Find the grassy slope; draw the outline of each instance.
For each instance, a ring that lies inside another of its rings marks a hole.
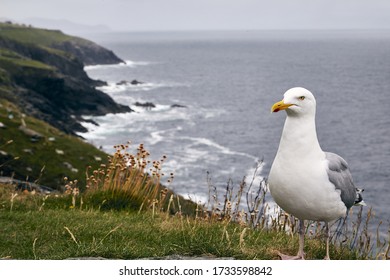
[[[4,171],[8,168],[15,170],[18,178],[23,180],[27,175],[32,182],[40,177],[39,183],[50,187],[57,188],[64,183],[62,180],[64,176],[79,180],[79,186],[85,185],[85,173],[87,166],[91,165],[93,168],[97,168],[102,162],[96,161],[95,157],[100,157],[104,162],[108,155],[93,146],[76,137],[65,134],[44,122],[28,116],[24,118],[27,127],[39,133],[44,136],[37,142],[32,142],[30,137],[18,129],[22,122],[22,115],[18,108],[11,103],[0,100],[0,120],[7,128],[0,128],[0,149],[9,154],[11,158],[19,157],[17,160],[12,160],[0,167],[0,171]],[[71,164],[79,172],[73,172],[66,166],[66,162]],[[57,154],[56,150],[64,151],[63,155]],[[14,140],[11,144],[5,145],[9,140]],[[55,141],[49,141],[49,137],[54,137]],[[9,115],[13,115],[13,119],[9,119]],[[45,167],[42,175],[41,172],[43,167]],[[26,169],[31,167],[32,171]]]
[[[297,250],[298,238],[297,234],[287,235],[282,231],[268,231],[252,230],[231,222],[202,219],[188,218],[180,216],[170,216],[162,212],[153,214],[149,212],[116,211],[102,212],[96,209],[88,209],[88,203],[84,203],[82,211],[78,207],[70,209],[71,197],[57,198],[48,198],[45,202],[43,197],[19,194],[15,198],[11,212],[11,204],[10,193],[5,194],[5,188],[0,186],[0,258],[23,259],[59,259],[83,257],[101,257],[115,259],[130,259],[160,257],[176,254],[192,256],[209,255],[220,257],[234,257],[240,259],[277,259],[276,249],[286,253],[294,254]],[[306,245],[307,259],[321,259],[325,254],[325,245],[322,239],[307,239]],[[355,259],[356,255],[353,251],[337,249],[332,245],[331,256],[335,259]]]
[[[33,68],[51,70],[55,70],[50,66],[41,62],[34,60],[28,59],[19,55],[19,54],[10,50],[2,49],[0,49],[0,64],[5,68],[13,68],[10,66],[28,67]]]
[[[58,49],[52,48],[53,45],[68,41],[72,41],[77,42],[80,46],[88,44],[88,41],[77,37],[68,36],[59,31],[31,28],[25,28],[27,27],[12,24],[0,23],[0,32],[2,38],[33,46],[38,46],[45,49],[46,51],[51,52],[64,57],[68,57],[70,55]],[[54,71],[53,67],[38,61],[26,58],[11,50],[0,48],[0,66],[11,72],[15,68],[33,68],[44,69]]]
[[[38,46],[42,49],[45,49],[47,52],[68,58],[76,57],[85,64],[110,64],[124,62],[111,51],[101,47],[93,42],[86,39],[75,36],[71,36],[63,33],[59,30],[53,30],[38,28],[28,27],[24,25],[20,25],[4,23],[0,23],[0,39],[18,42],[20,44],[28,46]]]
[[[3,23],[0,23],[0,31],[2,36],[6,38],[24,43],[33,44],[37,44],[43,46],[50,47],[55,44],[67,41],[74,41],[81,45],[88,45],[90,42],[87,40],[77,37],[67,35],[58,30],[51,30],[35,28],[28,28],[25,26]]]

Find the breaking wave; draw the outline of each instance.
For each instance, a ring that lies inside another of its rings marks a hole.
[[[84,70],[87,71],[101,69],[120,68],[126,68],[124,67],[134,68],[140,66],[148,66],[146,65],[154,64],[153,62],[141,61],[136,61],[126,60],[126,61],[121,63],[115,64],[107,64],[89,65],[84,67]]]

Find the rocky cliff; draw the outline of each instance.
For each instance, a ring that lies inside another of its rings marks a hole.
[[[66,35],[61,32],[3,23],[0,23],[0,98],[4,98],[18,105],[25,114],[39,118],[64,131],[72,134],[78,131],[86,131],[80,124],[83,115],[100,115],[111,113],[130,112],[131,108],[116,103],[106,94],[94,88],[104,82],[90,79],[83,69],[85,65],[102,64],[113,64],[123,62],[114,53],[90,41]]]

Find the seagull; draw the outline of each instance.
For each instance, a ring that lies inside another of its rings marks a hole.
[[[316,102],[314,95],[307,89],[300,87],[294,87],[285,92],[283,99],[272,106],[271,113],[285,110],[287,114],[278,150],[269,173],[268,182],[270,192],[275,201],[283,210],[299,219],[299,250],[297,256],[290,256],[278,253],[281,259],[305,259],[304,248],[305,220],[324,221],[326,230],[326,254],[325,259],[329,259],[329,241],[330,235],[329,222],[333,221],[346,216],[353,205],[365,205],[361,194],[362,190],[355,187],[347,162],[337,154],[323,151],[320,146],[317,137],[315,120]]]

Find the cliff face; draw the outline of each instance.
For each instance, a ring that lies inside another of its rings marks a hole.
[[[83,69],[85,65],[98,64],[113,64],[122,62],[114,53],[89,41],[80,38],[68,36],[58,31],[53,31],[6,24],[0,24],[0,96],[17,104],[26,114],[39,118],[68,133],[86,130],[79,123],[83,115],[100,115],[111,113],[130,112],[131,108],[116,103],[106,94],[95,89],[96,85],[101,85],[105,82],[90,79]]]
[[[85,40],[83,46],[80,46],[77,42],[71,41],[67,41],[57,44],[55,44],[52,46],[65,52],[71,53],[75,56],[86,65],[109,64],[116,64],[124,62],[116,56],[112,51],[105,49],[98,45],[92,42]]]

